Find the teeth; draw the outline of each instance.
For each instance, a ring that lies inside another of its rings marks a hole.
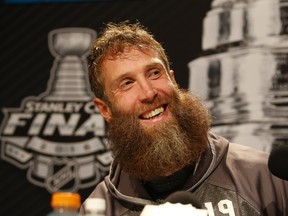
[[[143,118],[148,119],[156,116],[164,112],[164,108],[162,107],[160,108],[158,108],[144,115],[143,114]]]

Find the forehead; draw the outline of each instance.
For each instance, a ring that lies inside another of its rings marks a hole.
[[[127,71],[141,67],[145,67],[145,65],[152,64],[158,64],[164,67],[164,63],[163,62],[157,53],[151,50],[147,49],[141,49],[133,47],[132,48],[128,48],[124,50],[121,52],[115,53],[111,53],[106,56],[102,63],[102,67],[103,77],[107,76],[108,75],[109,77],[109,71],[113,70],[115,72],[123,72]]]

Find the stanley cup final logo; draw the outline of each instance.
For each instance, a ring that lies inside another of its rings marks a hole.
[[[92,186],[98,183],[108,171],[111,160],[111,154],[106,144],[105,129],[105,122],[92,101],[93,96],[90,90],[86,74],[86,56],[92,42],[96,36],[95,30],[84,28],[64,28],[51,31],[48,36],[48,43],[51,54],[55,57],[46,91],[37,97],[27,97],[22,102],[20,108],[3,108],[4,118],[1,127],[1,159],[6,161],[22,169],[27,169],[27,177],[30,182],[38,186],[46,188],[49,192],[60,191],[74,191]]]

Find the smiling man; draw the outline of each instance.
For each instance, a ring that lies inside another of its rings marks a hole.
[[[287,183],[271,175],[267,167],[268,154],[239,145],[230,143],[225,139],[209,132],[211,119],[209,113],[198,98],[185,90],[179,89],[174,78],[174,71],[170,69],[169,61],[162,46],[139,23],[131,24],[126,22],[117,24],[108,24],[92,47],[89,59],[89,77],[91,88],[95,95],[94,102],[109,125],[107,133],[114,159],[109,175],[95,189],[90,196],[104,198],[107,204],[107,215],[139,215],[145,205],[161,203],[168,195],[180,190],[186,190],[196,195],[204,208],[206,207],[210,215],[287,215]],[[84,204],[81,211],[85,211]]]

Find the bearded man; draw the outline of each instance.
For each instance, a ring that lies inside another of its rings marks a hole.
[[[168,58],[161,44],[155,40],[152,34],[138,23],[134,24],[124,22],[119,24],[109,23],[93,44],[89,58],[89,77],[91,88],[95,95],[94,102],[109,125],[107,133],[114,159],[109,175],[100,183],[96,187],[89,197],[105,198],[107,208],[106,215],[139,215],[145,205],[162,203],[166,197],[177,191],[188,191],[195,195],[201,203],[203,208],[207,208],[209,215],[288,215],[287,204],[287,183],[271,175],[267,167],[267,154],[241,145],[230,143],[224,138],[209,132],[211,122],[211,118],[208,111],[200,100],[194,95],[178,87],[174,77],[174,71],[170,69]],[[80,212],[85,212],[85,202]]]

